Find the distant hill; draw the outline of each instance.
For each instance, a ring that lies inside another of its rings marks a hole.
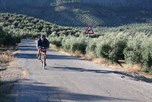
[[[139,23],[151,23],[152,21],[152,1],[148,0],[92,0],[43,0],[0,0],[0,12],[6,12],[23,14],[27,15],[46,20],[59,25],[70,26],[86,26],[90,23],[91,23],[95,26],[117,26],[126,24]]]
[[[94,1],[90,0],[81,0],[82,3],[97,3],[103,6],[107,7],[116,8],[120,8],[124,7],[127,8],[125,7],[130,8],[130,7],[133,8],[138,8],[136,9],[141,8],[148,9],[152,9],[152,5],[151,7],[152,1],[150,0],[92,0]]]

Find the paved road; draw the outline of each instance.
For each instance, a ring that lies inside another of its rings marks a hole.
[[[122,72],[112,70],[106,68],[101,65],[95,64],[91,62],[82,60],[78,58],[73,57],[64,55],[58,52],[48,51],[47,69],[46,70],[42,69],[40,61],[36,59],[36,51],[34,42],[30,40],[22,40],[19,49],[19,53],[17,57],[19,60],[19,68],[25,69],[29,71],[29,78],[22,80],[15,84],[10,95],[10,102],[110,102],[152,102],[152,82],[145,82],[140,80],[136,80],[136,78],[132,77]],[[124,78],[121,77],[123,74]]]

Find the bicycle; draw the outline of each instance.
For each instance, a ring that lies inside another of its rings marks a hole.
[[[46,49],[42,47],[41,49],[40,47],[40,52],[41,58],[40,56],[41,60],[40,58],[42,64],[42,68],[45,69],[46,65],[46,58],[45,60],[46,54]]]

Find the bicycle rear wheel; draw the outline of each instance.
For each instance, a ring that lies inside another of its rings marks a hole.
[[[45,69],[45,62],[43,58],[43,69]]]
[[[46,64],[44,57],[44,55],[42,53],[41,56],[42,67],[44,70],[46,65],[45,62]]]

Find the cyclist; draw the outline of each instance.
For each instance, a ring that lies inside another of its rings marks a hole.
[[[46,66],[46,49],[49,48],[49,42],[46,38],[45,35],[41,35],[41,38],[38,39],[37,42],[38,53],[37,54],[38,59],[41,60],[41,53],[45,54],[44,55],[44,59],[45,63]]]

